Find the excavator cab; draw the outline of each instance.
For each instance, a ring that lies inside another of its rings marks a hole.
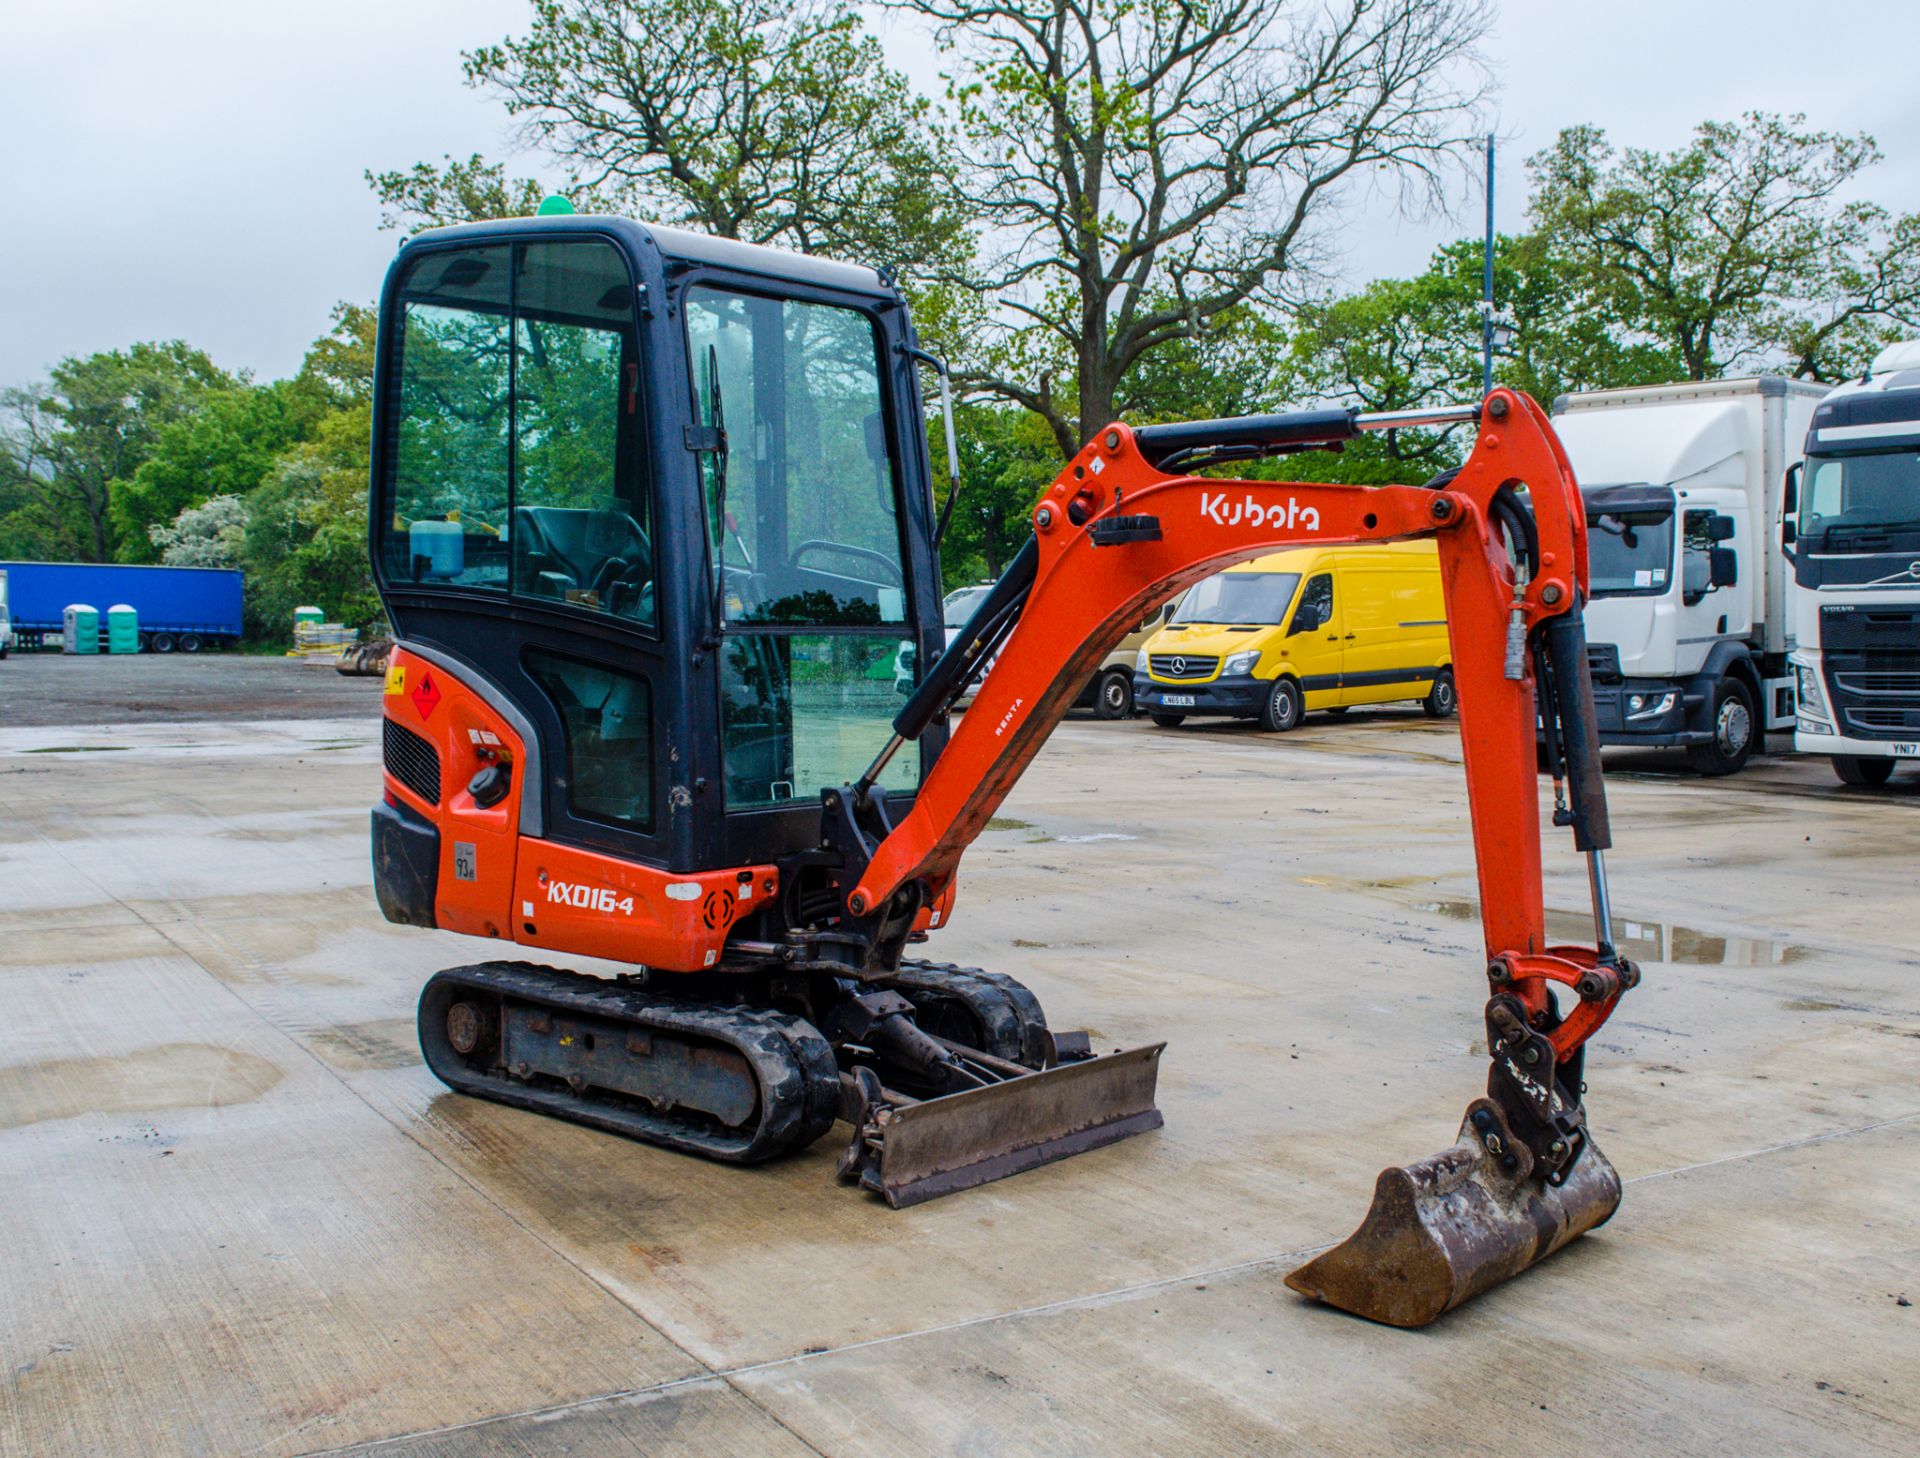
[[[1352,1239],[1294,1274],[1296,1289],[1382,1321],[1417,1325],[1540,1259],[1613,1213],[1621,1187],[1584,1125],[1584,1045],[1639,975],[1610,945],[1603,852],[1609,841],[1580,611],[1588,578],[1581,497],[1543,411],[1513,391],[1415,417],[1326,410],[1098,430],[1033,507],[1032,535],[947,644],[919,376],[924,364],[901,294],[881,272],[625,220],[548,215],[430,231],[400,249],[381,297],[369,524],[374,576],[395,632],[383,694],[383,797],[371,815],[375,890],[388,919],[624,968],[605,977],[505,957],[440,971],[422,989],[417,1025],[427,1065],[453,1089],[712,1159],[747,1163],[797,1151],[848,1123],[839,1176],[904,1207],[1154,1129],[1160,1043],[1096,1054],[1087,1035],[1051,1028],[1033,992],[1008,976],[908,955],[952,917],[959,861],[1113,645],[1161,603],[1220,568],[1288,547],[1436,538],[1447,597],[1487,953],[1489,1081],[1449,1152],[1381,1175],[1373,1213]],[[1418,487],[1225,480],[1209,468],[1344,443],[1365,429],[1474,422],[1479,437],[1461,470]],[[1590,860],[1597,945],[1548,946],[1542,910],[1536,724],[1562,824]],[[919,665],[903,703],[894,665]]]
[[[819,789],[857,776],[897,708],[891,666],[903,639],[936,657],[942,642],[925,443],[907,313],[897,292],[878,274],[662,228],[566,217],[443,231],[406,247],[386,290],[373,549],[381,591],[401,640],[442,654],[504,701],[543,773],[520,775],[513,788],[523,826],[539,825],[541,839],[673,873],[711,872],[806,855],[819,841]],[[910,796],[938,730],[889,769],[888,788]],[[802,876],[784,878],[787,895],[805,894]],[[762,923],[764,902],[749,901],[745,919]],[[434,666],[410,668],[415,694]]]

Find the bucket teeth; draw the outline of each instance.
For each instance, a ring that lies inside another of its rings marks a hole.
[[[1560,1185],[1553,1186],[1533,1172],[1509,1173],[1487,1151],[1468,1118],[1454,1146],[1410,1165],[1389,1167],[1379,1174],[1371,1207],[1358,1229],[1345,1241],[1292,1272],[1285,1281],[1294,1291],[1375,1321],[1401,1327],[1420,1326],[1528,1268],[1577,1237],[1605,1222],[1618,1207],[1622,1191],[1618,1174],[1590,1140]]]

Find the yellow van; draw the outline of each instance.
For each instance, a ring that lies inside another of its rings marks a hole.
[[[1350,547],[1292,549],[1233,567],[1193,587],[1165,626],[1138,651],[1134,677],[1134,700],[1163,728],[1197,715],[1256,717],[1267,731],[1292,730],[1308,711],[1343,711],[1351,706],[1417,700],[1433,718],[1451,716],[1457,704],[1436,545],[1429,540]]]

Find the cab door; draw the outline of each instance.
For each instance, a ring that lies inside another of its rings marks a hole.
[[[1283,645],[1288,665],[1298,678],[1305,695],[1305,708],[1310,711],[1334,707],[1343,702],[1339,695],[1343,658],[1343,631],[1341,625],[1341,594],[1336,592],[1334,571],[1324,568],[1309,575],[1299,593],[1287,626]]]

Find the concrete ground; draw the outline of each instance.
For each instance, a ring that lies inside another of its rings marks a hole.
[[[480,951],[472,941],[383,923],[368,891],[366,811],[379,786],[371,699],[353,718],[7,728],[0,745],[0,1454],[1085,1454],[1911,1454],[1920,1419],[1920,953],[1914,942],[1920,779],[1842,792],[1822,765],[1776,761],[1728,782],[1698,782],[1656,759],[1612,763],[1618,930],[1649,976],[1592,1048],[1589,1103],[1596,1136],[1629,1183],[1619,1216],[1538,1269],[1417,1333],[1382,1329],[1301,1301],[1281,1276],[1360,1219],[1378,1167],[1440,1149],[1484,1075],[1475,1032],[1483,989],[1456,735],[1404,712],[1315,721],[1292,735],[1069,722],[966,861],[955,925],[931,949],[1030,981],[1060,1026],[1090,1026],[1103,1046],[1165,1037],[1162,1132],[899,1214],[833,1183],[834,1139],[772,1169],[728,1170],[449,1094],[419,1066],[410,1019],[423,977]],[[1548,897],[1568,935],[1582,935],[1583,869],[1556,835]]]

